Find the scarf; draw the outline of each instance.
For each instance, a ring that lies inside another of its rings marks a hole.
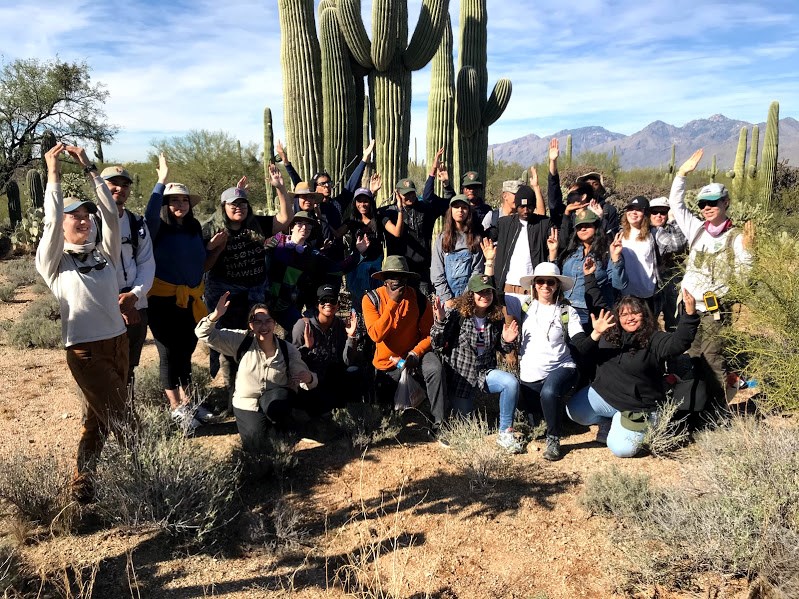
[[[712,237],[717,238],[728,230],[733,227],[732,219],[727,218],[724,222],[719,225],[714,226],[710,222],[706,221],[704,223],[704,228]]]
[[[78,255],[83,254],[88,254],[94,251],[96,247],[96,243],[92,241],[82,244],[75,244],[64,242],[64,252],[70,254]]]

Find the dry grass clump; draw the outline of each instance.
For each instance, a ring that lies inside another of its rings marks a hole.
[[[136,402],[154,406],[160,406],[166,408],[167,402],[163,387],[160,381],[159,366],[157,362],[144,366],[140,366],[136,369],[135,378],[135,393]],[[193,397],[198,398],[203,401],[209,396],[211,380],[209,368],[192,363],[192,378],[190,391]]]
[[[49,528],[58,516],[63,514],[70,501],[69,495],[70,469],[67,465],[52,454],[36,455],[17,447],[10,451],[0,455],[0,497],[14,506],[18,518],[25,522],[38,524]],[[68,526],[68,522],[62,522]]]
[[[164,530],[169,534],[203,546],[212,546],[222,539],[224,526],[232,521],[239,512],[235,498],[239,483],[240,466],[232,460],[221,460],[199,445],[187,439],[173,428],[169,414],[166,410],[142,405],[138,410],[139,424],[134,443],[128,448],[116,443],[109,443],[102,456],[97,475],[97,509],[109,521],[130,526],[153,525]]]
[[[441,440],[449,446],[452,452],[453,460],[464,471],[470,480],[473,488],[484,488],[492,486],[493,482],[502,477],[507,473],[510,463],[509,454],[489,437],[491,431],[485,416],[478,412],[467,417],[455,417],[444,423],[439,434]]]
[[[658,582],[679,586],[701,572],[715,572],[734,576],[761,577],[783,592],[799,588],[799,554],[799,436],[795,425],[738,418],[728,426],[697,434],[695,449],[687,463],[688,471],[684,485],[671,489],[654,488],[648,478],[621,474],[613,470],[593,476],[588,481],[581,503],[593,511],[614,516],[624,524],[617,539],[630,558],[632,579],[647,584]]]
[[[388,411],[377,405],[363,402],[351,402],[344,408],[335,409],[332,414],[333,422],[347,434],[354,448],[362,449],[388,439],[396,438],[402,427],[399,413],[394,411]]]
[[[674,419],[678,409],[678,404],[670,398],[658,408],[657,415],[653,422],[651,421],[645,433],[643,444],[652,454],[658,457],[668,457],[686,444],[690,436],[686,423],[686,418]]]

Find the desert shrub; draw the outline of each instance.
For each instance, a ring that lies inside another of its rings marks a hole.
[[[233,520],[237,513],[235,497],[239,481],[239,466],[233,460],[221,460],[202,447],[174,431],[167,411],[142,404],[138,409],[139,425],[131,449],[113,442],[105,449],[98,469],[97,484],[97,507],[101,514],[110,521],[130,526],[153,525],[174,536],[205,547],[214,545],[221,540],[224,526]]]
[[[656,492],[653,488],[649,476],[645,474],[621,472],[616,466],[611,466],[608,470],[593,474],[587,479],[584,492],[579,498],[580,505],[590,512],[598,515],[622,518],[636,517],[647,512],[651,508],[656,496]]]
[[[789,588],[799,585],[799,544],[799,487],[796,476],[799,471],[799,438],[795,425],[782,422],[760,421],[750,419],[733,419],[729,426],[697,434],[695,450],[687,463],[686,482],[672,489],[647,491],[650,482],[636,482],[628,476],[616,473],[590,481],[581,502],[592,510],[617,517],[627,525],[617,539],[628,554],[634,575],[648,583],[661,581],[674,584],[705,570],[735,576],[764,576],[778,587]]]
[[[362,449],[382,441],[395,438],[401,429],[401,420],[398,412],[391,411],[387,412],[379,406],[362,402],[351,402],[344,408],[335,409],[332,414],[334,423],[342,429],[350,438],[353,447]]]
[[[685,424],[685,418],[675,420],[675,415],[678,409],[678,404],[669,398],[665,403],[658,407],[656,420],[650,424],[645,433],[643,444],[653,455],[660,457],[668,456],[681,447],[688,441],[690,435]]]
[[[440,435],[441,440],[449,445],[455,463],[464,470],[471,482],[473,488],[484,488],[490,485],[507,472],[510,460],[506,451],[489,438],[490,428],[485,416],[478,412],[468,417],[456,417],[444,423],[441,428]]]
[[[11,451],[0,455],[0,497],[13,505],[19,517],[25,520],[45,526],[50,526],[56,517],[61,514],[70,501],[69,496],[70,468],[52,454],[36,455],[17,447]]]
[[[17,286],[12,283],[8,283],[6,284],[0,285],[0,302],[10,302],[14,299],[16,291]]]
[[[0,544],[0,593],[2,593],[4,598],[18,596],[16,590],[17,586],[22,584],[24,578],[21,572],[21,567],[19,559],[16,552],[12,548],[5,544]]]
[[[20,349],[29,348],[48,348],[52,349],[62,347],[60,312],[58,301],[52,294],[48,293],[31,302],[19,320],[13,323],[8,330],[9,340],[12,346]]]
[[[280,479],[297,465],[298,461],[295,452],[296,439],[293,434],[280,432],[270,428],[266,434],[267,448],[266,453],[251,453],[242,451],[237,457],[241,463],[244,474],[249,478],[263,478],[273,474]]]
[[[153,406],[166,406],[166,399],[160,379],[158,362],[144,366],[140,366],[136,369],[135,380],[135,397],[137,402]],[[208,396],[211,381],[209,368],[192,363],[192,396],[202,401]]]
[[[289,497],[280,497],[274,504],[271,510],[258,507],[248,515],[249,521],[244,534],[244,540],[250,543],[262,545],[271,551],[278,552],[295,550],[304,544],[310,533],[303,525],[303,515]]]
[[[31,285],[37,282],[43,282],[35,267],[35,261],[30,258],[9,260],[2,263],[2,269],[0,273],[6,278],[8,282],[18,286],[24,286]]]

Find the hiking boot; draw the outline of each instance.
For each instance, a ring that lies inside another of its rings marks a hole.
[[[559,461],[562,457],[560,449],[560,441],[558,436],[547,435],[546,442],[546,448],[543,454],[543,458],[549,461]]]
[[[607,440],[611,427],[612,423],[612,419],[608,418],[599,423],[599,426],[595,441],[598,443],[605,445],[607,444]]]
[[[524,448],[516,439],[513,430],[509,428],[498,433],[496,441],[498,445],[507,451],[512,454],[517,454],[522,452]]]
[[[85,472],[80,474],[76,474],[71,483],[71,498],[82,505],[86,505],[94,502],[95,498],[95,489],[92,474]]]

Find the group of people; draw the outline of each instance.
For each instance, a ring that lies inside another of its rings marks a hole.
[[[44,235],[37,251],[37,268],[59,301],[68,365],[81,390],[85,409],[73,488],[78,499],[91,500],[93,473],[106,435],[114,433],[125,443],[137,428],[131,405],[135,373],[148,325],[158,350],[160,379],[174,419],[190,432],[215,417],[207,408],[191,402],[191,358],[199,338],[211,348],[211,371],[221,370],[245,451],[265,451],[268,428],[292,428],[294,409],[317,417],[354,399],[391,404],[407,375],[418,379],[429,403],[430,434],[438,438],[445,419],[472,412],[477,392],[499,394],[499,444],[512,453],[523,450],[513,428],[515,410],[546,426],[546,460],[560,460],[563,415],[584,425],[599,424],[598,436],[617,456],[634,456],[664,397],[663,362],[687,351],[705,364],[717,407],[726,407],[723,351],[717,333],[727,317],[724,297],[731,277],[749,265],[754,232],[748,223],[741,234],[726,215],[731,198],[722,184],[705,185],[698,194],[701,219],[684,206],[685,180],[703,154],[698,150],[677,172],[669,198],[633,197],[620,213],[610,201],[600,173],[582,175],[563,194],[558,173],[559,144],[551,140],[546,206],[534,168],[528,181],[503,182],[501,205],[493,210],[484,200],[478,172],[465,172],[457,194],[437,153],[420,199],[413,180],[398,179],[391,202],[378,209],[375,197],[383,183],[378,173],[360,187],[374,144],[370,144],[340,194],[333,196],[333,178],[324,171],[303,182],[279,143],[277,149],[294,188],[290,194],[276,165],[268,168],[280,207],[274,216],[258,216],[250,203],[246,177],[222,193],[214,216],[202,224],[193,213],[200,199],[181,183],[170,182],[166,156],[159,156],[158,178],[142,218],[125,209],[133,179],[122,166],[97,171],[82,148],[58,144],[45,155],[48,167]],[[58,157],[65,151],[80,164],[96,191],[97,202],[62,197]],[[348,317],[338,316],[343,279],[353,302]],[[441,216],[444,227],[434,239],[434,224]],[[659,330],[657,315],[662,312],[666,330]],[[678,280],[684,256],[686,266],[681,285]],[[444,195],[435,194],[436,179]]]

